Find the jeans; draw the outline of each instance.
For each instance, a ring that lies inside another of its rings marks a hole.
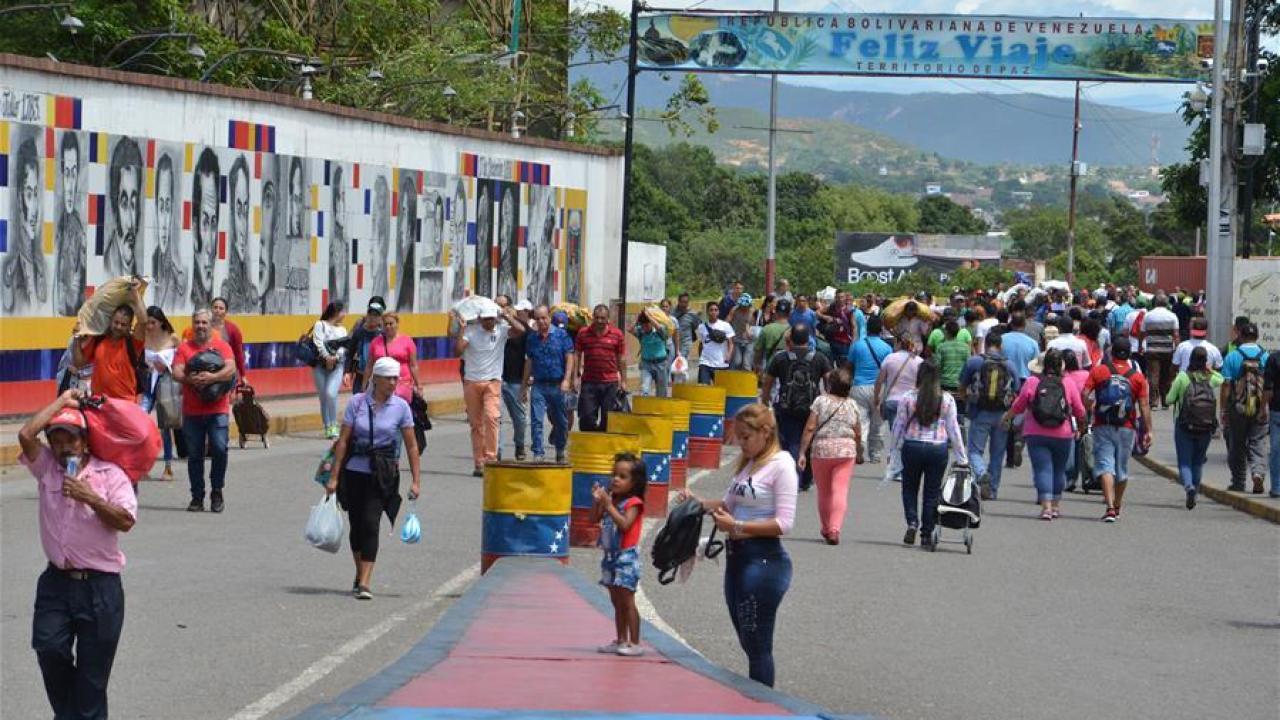
[[[870,457],[878,458],[883,450],[883,441],[881,437],[881,427],[883,420],[872,404],[874,392],[874,385],[854,386],[851,390],[850,396],[857,405],[859,412],[860,431],[864,440],[865,450]]]
[[[501,393],[502,400],[514,430],[514,446],[521,455],[526,445],[525,440],[527,436],[528,414],[524,405],[520,400],[523,382],[509,382],[503,381]],[[499,456],[502,454],[499,446]]]
[[[1262,447],[1268,436],[1269,426],[1252,419],[1244,418],[1231,414],[1224,429],[1224,434],[1229,437],[1228,465],[1230,469],[1232,485],[1239,486],[1252,477],[1261,477],[1265,474]]]
[[[214,414],[184,416],[182,430],[188,450],[188,472],[192,499],[202,501],[205,495],[204,460],[207,443],[212,452],[212,460],[210,472],[210,483],[214,492],[220,492],[224,487],[228,456],[227,452],[228,436],[228,415],[224,413]]]
[[[531,386],[530,406],[531,450],[536,459],[544,456],[543,433],[543,419],[545,415],[551,424],[550,442],[558,454],[563,453],[566,446],[567,432],[567,419],[565,408],[564,395],[561,391],[559,381],[536,382]]]
[[[975,478],[989,473],[989,482],[991,491],[996,493],[999,489],[1008,434],[1002,422],[1003,413],[995,410],[978,410],[971,416],[967,444],[967,453]]]
[[[165,429],[161,429],[160,434],[162,438],[163,446],[163,459],[166,464],[171,463],[173,456],[173,430]],[[150,413],[154,409],[156,402],[153,392],[149,391],[141,396],[140,404],[144,412]]]
[[[1026,448],[1031,461],[1033,479],[1039,502],[1060,500],[1065,487],[1067,462],[1074,443],[1073,438],[1055,438],[1037,435],[1025,436]]]
[[[337,411],[338,396],[341,386],[343,374],[343,365],[339,363],[331,370],[326,370],[322,364],[312,368],[313,380],[319,398],[323,425],[327,429],[338,424]]]
[[[1270,481],[1270,495],[1280,495],[1280,412],[1272,411],[1270,415],[1269,431],[1270,435],[1270,450],[1269,459]]]
[[[736,339],[732,344],[732,352],[729,363],[730,369],[751,371],[753,363],[753,355],[754,345],[751,343],[739,343]]]
[[[901,454],[903,467],[902,476],[902,499],[906,524],[910,527],[918,527],[925,536],[931,534],[936,523],[942,480],[948,464],[948,445],[907,440],[903,443]],[[917,514],[917,501],[923,480],[923,504],[920,515]]]
[[[641,384],[641,395],[650,396],[654,395],[654,388],[656,384],[656,397],[666,397],[669,383],[669,362],[667,358],[651,360],[642,360],[640,364]]]
[[[464,398],[470,429],[473,463],[475,468],[481,468],[485,463],[497,460],[498,437],[500,425],[502,384],[499,379],[484,381],[463,381]]]
[[[718,369],[705,365],[698,365],[698,384],[709,385],[714,384],[714,380],[715,374]]]
[[[107,687],[124,621],[125,600],[119,574],[93,574],[83,580],[73,579],[50,566],[41,575],[37,584],[33,623],[32,647],[37,655],[47,696],[56,720],[75,718],[106,719],[108,715]]]
[[[607,383],[583,382],[580,389],[578,406],[579,424],[579,429],[585,432],[598,431],[607,432],[607,420],[609,411],[615,401],[619,386],[617,382]]]
[[[793,417],[781,412],[776,412],[776,419],[780,443],[783,450],[787,451],[794,458],[799,458],[803,431],[809,416]],[[811,465],[806,465],[806,469],[800,473],[799,484],[801,489],[808,489],[812,484],[813,480],[812,469]]]
[[[749,678],[770,687],[774,686],[775,674],[773,655],[773,638],[778,608],[790,585],[792,574],[792,561],[778,537],[729,541],[724,582],[724,595],[734,629],[741,647],[748,657]]]
[[[1207,452],[1213,436],[1209,433],[1195,434],[1186,431],[1175,423],[1174,434],[1174,442],[1177,459],[1179,478],[1185,490],[1198,490],[1201,483],[1202,470],[1207,458]],[[1272,468],[1275,468],[1276,453],[1274,452],[1275,444],[1273,439]],[[1274,434],[1276,427],[1273,421],[1272,428]]]

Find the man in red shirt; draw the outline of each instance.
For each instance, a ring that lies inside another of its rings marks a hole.
[[[222,512],[224,503],[223,492],[227,463],[229,397],[230,383],[235,376],[236,368],[231,348],[224,340],[214,335],[212,328],[212,315],[208,309],[195,311],[192,317],[192,338],[183,342],[176,351],[172,371],[174,378],[183,385],[183,433],[188,450],[188,472],[192,499],[187,509],[191,512],[202,512],[205,492],[204,457],[207,445],[212,455],[210,478],[212,488],[210,510],[216,513]],[[223,358],[222,368],[215,372],[188,372],[187,366],[193,358],[206,351],[214,351]],[[203,398],[201,390],[218,383],[226,384],[226,390],[212,399]]]
[[[90,384],[92,393],[135,402],[138,394],[136,369],[144,358],[146,306],[142,299],[141,284],[136,278],[131,284],[131,305],[121,305],[114,311],[107,335],[88,337],[72,345],[72,365],[76,370],[92,363],[93,369]]]
[[[616,400],[619,389],[626,381],[626,365],[625,361],[626,343],[623,332],[610,324],[608,307],[602,304],[594,307],[592,324],[579,330],[575,340],[577,377],[575,381],[575,388],[579,394],[579,429],[583,431],[607,431],[607,415]]]
[[[1136,432],[1136,413],[1140,412],[1143,423],[1140,441],[1144,446],[1150,446],[1152,425],[1147,379],[1130,359],[1130,348],[1126,342],[1113,345],[1111,361],[1094,365],[1088,378],[1086,392],[1092,391],[1092,397],[1085,397],[1087,413],[1092,416],[1094,444],[1094,474],[1100,477],[1107,508],[1103,517],[1104,522],[1113,523],[1118,520],[1122,501],[1128,481],[1128,461],[1133,449]],[[1127,381],[1128,391],[1117,381],[1122,378]]]

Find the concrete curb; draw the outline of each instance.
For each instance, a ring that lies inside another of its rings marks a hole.
[[[1280,507],[1261,502],[1248,495],[1233,492],[1201,483],[1200,494],[1222,504],[1229,506],[1253,516],[1280,525]],[[1180,485],[1181,481],[1176,469],[1146,456],[1136,456],[1136,460],[1153,472]]]

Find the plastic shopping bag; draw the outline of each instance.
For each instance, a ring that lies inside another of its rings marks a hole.
[[[88,424],[90,453],[100,459],[118,465],[133,483],[148,475],[161,450],[162,442],[158,427],[144,410],[136,403],[121,399],[102,396],[92,396],[81,401],[81,408]]]
[[[403,523],[400,538],[403,543],[410,544],[417,544],[421,538],[421,525],[416,513],[416,505],[411,503]]]
[[[674,374],[683,375],[688,373],[689,365],[688,361],[684,355],[677,355],[672,364],[671,371]]]
[[[321,502],[312,508],[305,532],[305,536],[309,544],[321,550],[331,553],[336,553],[340,550],[344,524],[334,495],[327,495]]]

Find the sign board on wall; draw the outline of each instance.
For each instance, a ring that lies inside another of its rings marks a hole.
[[[1233,316],[1244,315],[1249,317],[1259,328],[1259,344],[1264,348],[1271,349],[1280,348],[1280,258],[1236,260],[1234,270],[1235,286],[1233,294]]]
[[[642,69],[712,72],[962,77],[1163,82],[1193,82],[1200,76],[1200,56],[1207,36],[1211,48],[1213,24],[1206,20],[1127,18],[1031,17],[960,15],[803,13],[658,13],[640,14],[638,64]]]
[[[835,242],[835,284],[840,285],[870,280],[883,284],[898,280],[908,272],[925,271],[936,273],[941,282],[946,282],[951,274],[958,269],[988,264],[998,264],[1000,260],[999,239],[983,236],[917,235],[910,233],[838,233]]]
[[[628,242],[628,282],[627,295],[630,300],[648,303],[655,303],[665,297],[666,247],[661,245],[633,242]]]

